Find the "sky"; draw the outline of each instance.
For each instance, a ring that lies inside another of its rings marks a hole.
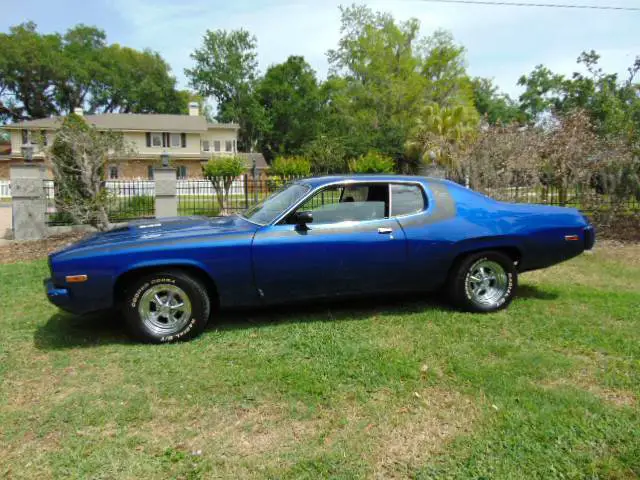
[[[182,88],[187,87],[184,69],[193,65],[189,54],[201,44],[205,30],[246,28],[257,37],[259,66],[262,72],[270,65],[284,61],[290,55],[303,55],[322,79],[326,76],[328,68],[326,52],[337,45],[340,34],[340,14],[338,6],[350,1],[316,0],[61,0],[0,0],[4,6],[0,18],[0,30],[7,31],[10,26],[29,20],[35,21],[41,32],[62,32],[79,22],[97,26],[106,31],[108,41],[140,49],[149,48],[160,53],[170,65]],[[377,1],[360,1],[376,10],[389,12],[399,21],[414,17],[421,21],[422,33],[427,35],[439,28],[450,31],[457,42],[465,46],[469,74],[476,76],[491,77],[505,93],[516,96],[522,91],[517,85],[518,78],[542,63],[557,73],[570,74],[579,69],[575,61],[581,51],[594,49],[602,56],[601,65],[605,71],[623,75],[640,52],[640,12],[611,11],[495,6],[441,4],[420,0],[381,0]],[[640,0],[538,0],[538,3],[564,3],[640,7]]]

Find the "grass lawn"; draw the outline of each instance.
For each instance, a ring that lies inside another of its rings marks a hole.
[[[640,246],[599,247],[595,252],[549,270],[522,275],[520,294],[509,310],[491,315],[471,315],[453,311],[436,299],[405,298],[222,314],[200,339],[185,344],[152,346],[130,343],[114,316],[107,315],[77,318],[60,313],[45,301],[40,280],[47,274],[45,261],[0,265],[0,296],[3,306],[0,322],[0,477],[5,478],[407,478],[602,478],[631,479],[640,476]]]

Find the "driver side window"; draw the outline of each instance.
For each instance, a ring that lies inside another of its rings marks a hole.
[[[379,184],[346,184],[327,187],[317,193],[301,205],[296,211],[300,212],[307,211],[313,213],[313,224],[329,224],[350,221],[365,221],[388,218],[389,212],[389,184]]]

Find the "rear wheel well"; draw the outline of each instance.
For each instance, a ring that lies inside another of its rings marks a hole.
[[[120,306],[125,299],[127,286],[139,279],[141,276],[157,272],[164,272],[168,270],[179,270],[188,274],[202,283],[206,290],[210,300],[212,308],[219,306],[219,298],[217,286],[212,278],[203,270],[195,266],[175,265],[165,265],[161,266],[144,267],[131,270],[124,273],[117,278],[113,290],[114,305]]]
[[[452,263],[449,272],[449,276],[453,272],[462,259],[472,254],[485,251],[496,251],[504,254],[511,258],[516,265],[516,270],[522,259],[522,252],[516,247],[505,246],[503,247],[490,247],[482,248],[466,251],[460,254],[456,257]]]

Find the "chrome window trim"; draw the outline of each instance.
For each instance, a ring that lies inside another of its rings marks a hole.
[[[390,182],[389,186],[390,210],[390,218],[405,218],[410,216],[422,214],[428,210],[431,203],[428,196],[423,184],[419,182],[414,182],[413,185],[418,186],[421,190],[423,198],[423,208],[419,211],[401,215],[392,215],[392,198],[391,185],[397,182]],[[406,184],[410,184],[410,182],[403,182]]]
[[[248,208],[242,212],[236,214],[245,220],[248,221],[253,224],[258,225],[262,227],[270,226],[274,224],[274,222],[260,223],[250,219],[243,215],[244,211],[248,210]],[[310,192],[314,191],[313,190],[310,185],[305,185],[309,188],[306,194],[307,195],[301,198],[306,199]],[[294,181],[285,185],[296,185],[294,184],[304,185],[304,183],[299,181]],[[272,194],[275,193],[274,191]],[[280,187],[283,188],[285,187]]]
[[[303,197],[296,203],[267,225],[272,226],[276,225],[285,218],[299,206],[316,193],[320,192],[321,190],[332,186],[346,184],[365,184],[386,183],[389,187],[389,216],[384,219],[403,218],[414,215],[421,214],[427,211],[431,203],[424,186],[420,181],[414,180],[379,180],[343,179],[324,184],[310,190],[307,195]],[[425,202],[426,206],[422,211],[410,214],[399,216],[391,216],[391,184],[399,184],[418,185],[422,190],[424,199],[429,202]],[[303,183],[301,182],[292,182],[295,183]]]

